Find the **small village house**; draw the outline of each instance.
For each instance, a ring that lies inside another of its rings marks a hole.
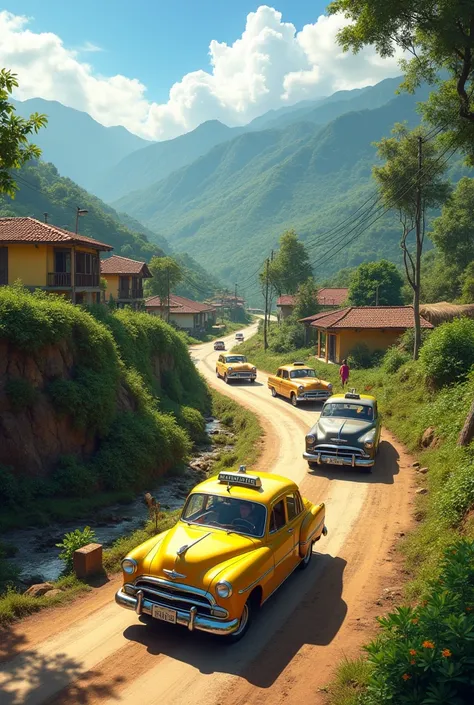
[[[342,306],[348,298],[348,288],[323,288],[317,291],[317,303],[319,307],[325,310],[333,309]],[[277,300],[276,306],[279,310],[279,319],[283,320],[292,315],[296,302],[296,295],[282,295]]]
[[[19,280],[24,286],[32,290],[38,288],[65,296],[74,303],[99,303],[101,298],[100,277],[100,252],[112,251],[112,247],[104,243],[28,217],[0,217],[0,285],[10,285]]]
[[[326,362],[341,363],[357,345],[365,344],[371,353],[377,350],[386,350],[395,343],[400,336],[408,329],[413,328],[414,315],[412,306],[375,306],[371,307],[348,307],[331,311],[324,311],[301,320],[306,325],[317,331],[316,353],[318,358],[324,358]],[[433,328],[433,324],[421,317],[421,324],[423,328]]]
[[[127,305],[137,309],[144,302],[143,285],[143,280],[153,277],[146,263],[117,255],[113,255],[101,261],[101,275],[106,280],[107,286],[105,293],[106,302],[115,301],[118,307],[122,307]]]
[[[208,304],[205,304],[172,294],[169,298],[169,310],[167,299],[163,300],[158,296],[148,298],[145,302],[145,308],[148,313],[159,316],[166,320],[169,318],[169,322],[174,324],[177,327],[190,333],[203,331],[214,324],[216,319],[216,309]]]

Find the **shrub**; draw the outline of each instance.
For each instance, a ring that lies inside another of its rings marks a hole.
[[[420,351],[420,362],[423,370],[430,382],[437,387],[448,385],[465,378],[474,364],[474,320],[466,318],[460,318],[441,325],[432,332]]]
[[[366,648],[369,662],[373,668],[368,679],[367,694],[361,700],[368,705],[471,705],[474,682],[474,542],[461,538],[446,550],[439,579],[431,583],[426,599],[417,607],[398,607],[394,613],[378,620],[382,630],[381,635]]]
[[[411,356],[413,355],[415,333],[414,328],[408,328],[400,337],[398,343],[398,347],[406,352]],[[421,345],[423,345],[428,339],[431,333],[431,329],[421,328]]]
[[[18,413],[32,406],[35,402],[37,398],[37,389],[26,379],[20,377],[18,378],[10,378],[5,385],[5,391],[13,411]]]
[[[56,493],[63,496],[75,496],[80,497],[92,495],[98,488],[98,483],[96,474],[91,463],[83,464],[76,456],[64,456],[60,459],[58,467],[52,476],[52,480]]]
[[[65,563],[65,567],[67,571],[72,570],[73,564],[73,555],[75,551],[91,543],[96,541],[95,533],[88,525],[83,529],[77,529],[64,535],[62,542],[55,545],[64,550],[59,554],[59,558]]]
[[[410,361],[410,355],[406,352],[395,346],[393,346],[388,349],[383,358],[382,365],[383,370],[388,374],[393,374],[399,370],[403,365]]]
[[[306,336],[305,327],[291,317],[281,322],[279,326],[274,326],[270,328],[270,350],[279,353],[290,352],[306,346]]]
[[[384,355],[383,351],[378,350],[374,351],[370,351],[368,347],[365,343],[360,343],[351,350],[347,358],[349,367],[353,369],[367,369],[378,365]]]
[[[192,441],[196,443],[203,442],[206,438],[206,428],[204,419],[202,415],[198,410],[188,406],[182,406],[180,415],[178,417],[178,421],[188,433]]]

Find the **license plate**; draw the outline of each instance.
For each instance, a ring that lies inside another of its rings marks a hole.
[[[329,458],[325,461],[329,464],[339,465],[343,465],[344,462],[343,459],[339,458]]]
[[[157,605],[152,605],[152,617],[169,623],[176,624],[177,618],[177,612],[171,609]]]

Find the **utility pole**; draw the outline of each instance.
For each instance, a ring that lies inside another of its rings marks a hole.
[[[421,179],[423,159],[422,148],[423,140],[421,134],[418,138],[418,172],[416,194],[416,242],[415,265],[414,298],[413,296],[414,322],[414,327],[415,335],[413,356],[414,360],[418,359],[419,351],[421,343],[420,300],[421,270],[421,256],[422,252],[424,235],[422,223],[424,222],[423,214],[422,191],[422,186]]]
[[[78,207],[76,207],[76,211],[75,230],[76,235],[78,232],[78,226],[79,218],[80,216],[84,216],[88,214],[88,210]]]
[[[267,334],[268,305],[269,283],[269,268],[270,260],[267,258],[265,266],[265,301],[264,324],[263,334],[264,340],[264,351],[266,351],[268,347]]]
[[[378,306],[379,304],[379,290],[380,284],[377,284],[376,286],[376,290],[375,305]]]
[[[169,324],[170,316],[170,274],[169,267],[167,267],[167,321]]]
[[[48,221],[48,213],[46,212],[44,212],[44,221],[47,225]]]

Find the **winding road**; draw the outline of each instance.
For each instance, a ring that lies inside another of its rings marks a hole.
[[[301,702],[304,697],[316,704],[325,702],[325,688],[338,661],[345,656],[353,656],[372,633],[382,591],[398,579],[393,549],[396,537],[410,526],[413,479],[411,459],[389,434],[384,432],[378,461],[372,476],[351,470],[319,468],[310,472],[302,457],[304,436],[319,414],[319,407],[294,408],[284,400],[272,398],[266,384],[266,374],[259,372],[256,383],[228,385],[216,378],[215,363],[218,355],[211,342],[190,349],[197,366],[211,385],[259,415],[264,432],[264,448],[257,469],[278,472],[296,481],[310,501],[326,501],[328,536],[317,544],[317,552],[308,571],[294,573],[261,611],[246,638],[229,648],[219,639],[162,624],[147,626],[138,621],[134,613],[119,609],[112,600],[118,584],[118,577],[66,608],[49,610],[15,625],[0,637],[0,705],[116,704],[137,705],[253,705]],[[257,331],[255,324],[242,330],[247,337]],[[228,347],[233,343],[233,335],[227,339]]]

